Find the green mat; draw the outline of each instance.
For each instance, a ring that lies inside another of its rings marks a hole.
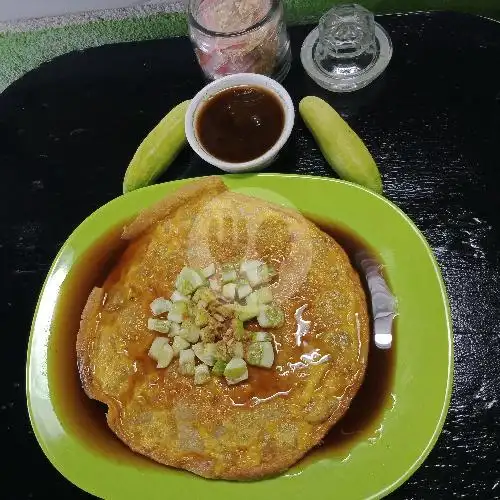
[[[71,51],[112,43],[153,39],[184,35],[187,30],[186,17],[179,13],[156,13],[151,15],[114,18],[110,18],[88,21],[83,14],[80,22],[74,22],[75,15],[70,23],[61,25],[61,17],[56,23],[49,18],[38,22],[33,30],[28,22],[26,31],[19,31],[19,28],[9,28],[0,34],[0,92],[26,72],[55,57]],[[468,12],[500,18],[500,1],[493,0],[357,0],[360,4],[377,13],[418,11],[427,10],[451,10]],[[314,22],[335,3],[340,3],[339,0],[285,0],[288,22],[293,25]]]

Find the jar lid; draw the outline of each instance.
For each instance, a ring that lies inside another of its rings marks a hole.
[[[361,88],[369,84],[385,70],[392,56],[392,45],[388,34],[379,24],[375,22],[373,13],[358,4],[341,4],[332,8],[321,17],[318,27],[312,30],[306,38],[301,48],[301,61],[304,68],[311,78],[319,85],[328,90],[336,92],[350,92]]]

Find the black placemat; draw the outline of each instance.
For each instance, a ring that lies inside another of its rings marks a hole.
[[[452,306],[455,346],[455,385],[449,414],[442,434],[426,462],[406,484],[392,494],[391,498],[500,498],[500,453],[498,435],[500,428],[500,215],[498,146],[500,138],[500,24],[478,17],[448,13],[380,16],[379,21],[390,32],[395,53],[386,73],[369,87],[350,95],[333,95],[321,90],[303,72],[297,55],[309,27],[291,28],[294,64],[285,84],[295,101],[310,93],[330,100],[365,141],[382,170],[386,195],[412,218],[427,237],[441,266]],[[26,346],[36,299],[51,262],[66,237],[91,211],[120,194],[123,171],[140,140],[174,104],[193,95],[204,84],[187,39],[177,39],[106,46],[63,56],[25,76],[0,95],[0,317],[2,321],[3,351],[0,366],[0,435],[4,450],[2,498],[74,498],[87,496],[64,479],[49,463],[37,444],[27,417],[24,383]],[[298,118],[290,143],[277,162],[268,171],[334,176]],[[217,173],[186,148],[162,180],[168,180]]]

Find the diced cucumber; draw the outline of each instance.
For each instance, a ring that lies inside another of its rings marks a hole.
[[[258,268],[259,267],[265,263],[259,260],[246,260],[241,262],[240,267],[240,273],[244,275],[246,275],[247,271]]]
[[[161,354],[161,350],[162,350],[164,345],[168,344],[168,340],[164,337],[156,337],[153,341],[151,345],[149,350],[148,355],[153,358],[156,359],[159,354]]]
[[[241,341],[246,339],[247,334],[244,327],[243,322],[243,321],[237,318],[234,318],[231,324],[233,331],[234,338],[238,341]]]
[[[262,367],[270,368],[274,362],[274,351],[272,343],[268,341],[262,342],[253,342],[248,346],[247,350],[246,359],[249,364]]]
[[[219,377],[223,375],[227,364],[226,362],[221,360],[217,360],[214,365],[212,369],[212,374]]]
[[[169,333],[169,337],[174,337],[179,335],[180,331],[180,324],[173,322],[171,322],[170,327]]]
[[[179,335],[190,343],[194,343],[198,342],[200,335],[200,329],[190,320],[186,320],[182,323]]]
[[[258,331],[260,332],[252,332],[251,336],[251,340],[254,342],[259,342],[270,341],[272,340],[272,336],[267,332],[263,331]]]
[[[242,306],[238,306],[236,310],[236,314],[238,319],[242,321],[247,321],[254,318],[258,316],[260,310],[258,306],[248,305],[244,305]]]
[[[192,349],[196,356],[204,363],[209,366],[213,366],[215,362],[215,358],[217,350],[215,343],[209,343],[205,344],[201,342],[198,343],[193,345]]]
[[[263,287],[255,291],[257,295],[259,304],[267,304],[272,302],[273,298],[272,292],[270,287]]]
[[[216,297],[212,290],[211,290],[207,287],[203,286],[205,287],[201,287],[196,290],[193,296],[193,300],[195,303],[199,303],[201,301],[206,302],[204,303],[209,304],[216,300]]]
[[[201,273],[205,278],[209,278],[215,274],[216,270],[215,264],[213,263],[211,263],[211,264],[203,269],[202,269]]]
[[[270,270],[271,268],[267,264],[263,264],[258,267],[254,268],[250,268],[245,274],[250,284],[253,288],[269,282],[273,274]]]
[[[188,267],[184,267],[181,271],[177,277],[176,282],[176,288],[181,294],[185,295],[189,295],[193,293],[196,289],[202,286],[205,282],[204,277],[196,270]]]
[[[227,364],[224,370],[224,375],[228,384],[232,385],[248,379],[248,371],[247,366],[245,362],[242,358],[232,358]]]
[[[272,304],[268,305],[261,306],[260,311],[257,317],[257,321],[262,328],[273,328],[282,326],[284,322],[284,312],[277,306]]]
[[[200,364],[202,365],[195,366],[194,373],[194,384],[197,385],[202,385],[209,381],[210,377],[210,372],[208,366],[204,364]]]
[[[190,347],[190,345],[188,341],[179,336],[175,336],[173,339],[172,348],[173,348],[174,356],[178,356],[180,351],[181,351]]]
[[[223,284],[236,281],[237,277],[237,273],[233,266],[231,265],[223,265],[221,275]]]
[[[149,318],[148,321],[147,326],[148,324],[148,329],[154,331],[165,334],[168,334],[170,328],[171,322],[167,320],[157,319],[159,318]]]
[[[173,358],[174,354],[172,347],[168,344],[168,340],[163,337],[157,337],[153,342],[150,348],[148,355],[157,361],[157,368],[164,368],[168,367]]]
[[[246,282],[242,283],[240,283],[237,288],[237,293],[239,300],[243,299],[248,296],[252,293],[252,287]]]
[[[179,373],[183,375],[194,375],[195,367],[195,357],[194,353],[192,349],[187,349],[179,351]]]
[[[246,299],[245,303],[247,306],[258,307],[260,306],[258,294],[256,292],[258,291],[254,291],[246,297]]]
[[[175,303],[176,302],[187,302],[190,300],[187,296],[180,293],[180,292],[176,290],[172,293],[171,297],[171,301]]]
[[[243,343],[239,341],[236,341],[231,344],[228,349],[232,357],[241,358],[245,357],[244,356],[244,352]]]
[[[273,298],[272,293],[270,287],[263,287],[259,289],[252,292],[246,299],[246,305],[256,305],[258,306],[267,304],[271,302]]]
[[[204,327],[208,324],[210,320],[210,316],[208,312],[204,309],[198,307],[195,309],[194,322],[197,327]]]
[[[182,323],[188,315],[188,304],[183,301],[179,302],[174,302],[168,314],[167,318],[171,321],[177,323]]]
[[[172,302],[162,297],[157,298],[151,302],[150,307],[151,311],[154,316],[157,316],[164,313],[169,311],[172,305]]]
[[[222,291],[222,295],[227,299],[231,301],[234,301],[236,294],[236,284],[234,283],[228,283],[223,286]]]

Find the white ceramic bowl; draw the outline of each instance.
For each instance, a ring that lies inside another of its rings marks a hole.
[[[292,101],[288,93],[281,84],[270,78],[262,75],[250,73],[240,73],[224,77],[214,81],[203,88],[192,100],[187,110],[185,120],[185,130],[188,142],[194,151],[203,159],[209,163],[227,172],[239,172],[254,171],[262,169],[269,165],[275,158],[290,136],[293,127],[295,114]],[[260,86],[273,93],[281,102],[284,112],[284,126],[280,136],[274,145],[262,155],[250,161],[238,163],[226,162],[215,157],[205,150],[197,137],[195,125],[198,113],[204,103],[213,96],[225,89],[242,85],[249,85]]]

